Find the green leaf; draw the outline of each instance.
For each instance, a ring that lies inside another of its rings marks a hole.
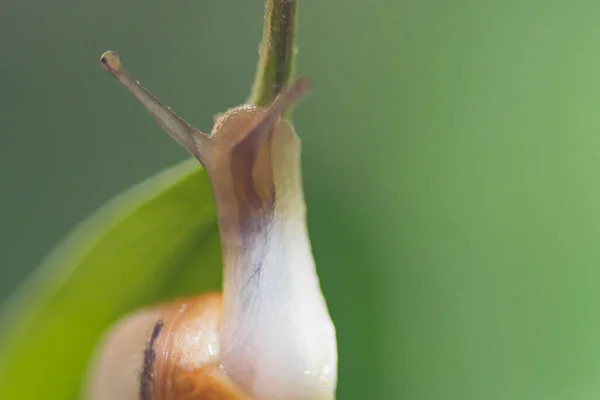
[[[2,308],[0,318],[0,399],[72,399],[78,396],[88,361],[99,339],[109,324],[134,309],[176,296],[186,295],[219,288],[221,280],[220,246],[214,206],[207,175],[195,160],[189,159],[155,176],[118,196],[75,229],[36,272]]]

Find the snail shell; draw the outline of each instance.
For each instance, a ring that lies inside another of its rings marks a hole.
[[[176,301],[166,305],[139,311],[117,324],[107,335],[102,344],[102,348],[92,370],[86,396],[89,400],[120,399],[159,400],[196,400],[204,399],[241,400],[250,399],[230,380],[219,361],[219,334],[221,303],[221,293],[208,293],[197,297]]]

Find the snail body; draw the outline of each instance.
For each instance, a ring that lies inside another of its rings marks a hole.
[[[223,399],[298,400],[334,399],[335,395],[337,359],[335,330],[319,285],[307,231],[300,168],[300,143],[291,125],[282,117],[286,110],[308,90],[307,81],[299,80],[281,93],[268,108],[244,105],[231,109],[218,118],[210,136],[188,125],[138,84],[121,65],[116,53],[108,52],[101,57],[103,64],[148,110],[162,127],[203,165],[209,177],[216,206],[223,257],[223,293],[209,293],[138,311],[117,324],[107,335],[91,368],[85,397],[90,400],[135,400]]]

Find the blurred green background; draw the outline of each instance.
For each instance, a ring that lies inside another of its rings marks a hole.
[[[295,112],[296,128],[303,141],[304,176],[311,235],[323,287],[338,330],[340,359],[338,399],[480,400],[593,399],[600,398],[600,24],[600,5],[597,1],[519,0],[388,0],[372,2],[354,0],[300,1],[298,72],[314,79],[314,93]],[[0,300],[4,300],[65,234],[112,196],[187,156],[98,64],[101,52],[116,49],[137,78],[193,125],[209,130],[213,115],[245,100],[253,77],[262,25],[263,0],[102,0],[0,0]]]

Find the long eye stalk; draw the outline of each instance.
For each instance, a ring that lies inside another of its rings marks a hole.
[[[106,51],[101,57],[101,62],[104,68],[112,74],[144,107],[155,119],[160,126],[176,141],[202,163],[205,164],[210,156],[207,150],[211,137],[190,125],[167,106],[163,104],[134,78],[130,72],[123,66],[118,55],[113,51]],[[281,116],[309,90],[309,83],[306,77],[295,81],[289,87],[279,88],[280,92],[270,106],[266,114],[260,121],[255,128],[248,131],[249,137],[253,136],[250,132],[254,132],[254,136],[259,132],[267,132],[266,126],[274,127]]]
[[[122,65],[118,55],[112,51],[107,51],[101,57],[101,62],[104,68],[108,71],[137,99],[156,120],[161,127],[176,141],[189,152],[196,157],[200,158],[199,148],[208,140],[209,136],[192,127],[168,107],[164,105],[136,80],[135,80],[127,69]]]

